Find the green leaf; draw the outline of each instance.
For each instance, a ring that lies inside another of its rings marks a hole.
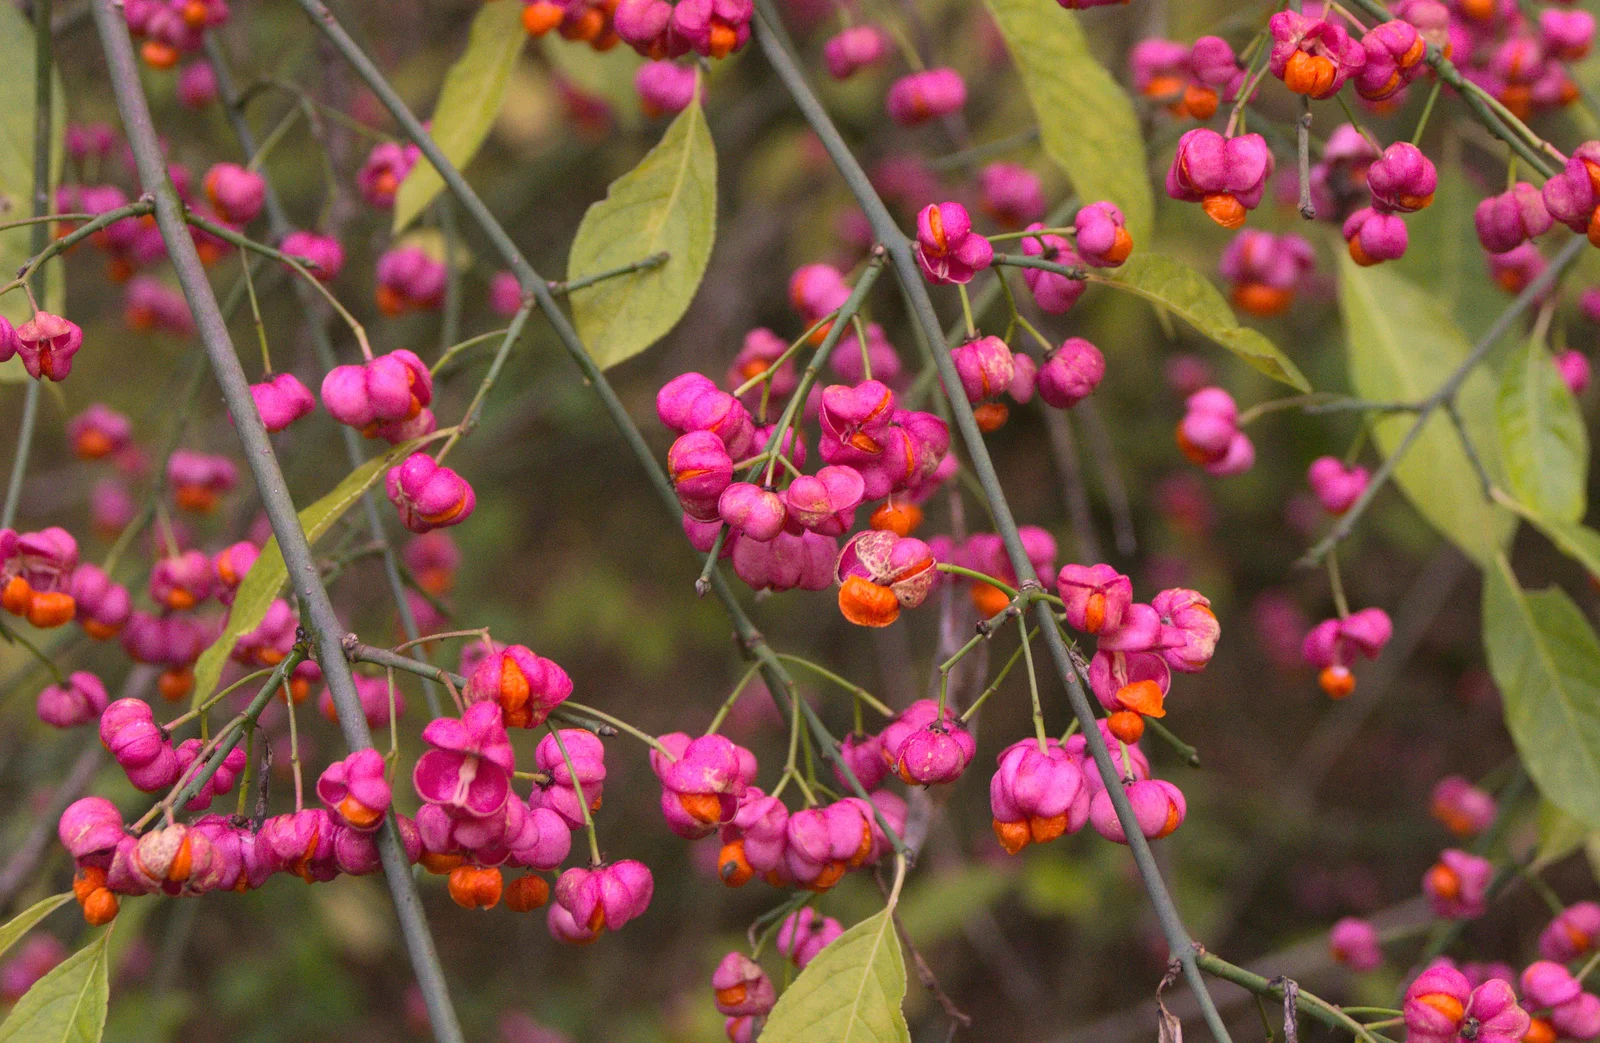
[[[226,626],[216,641],[203,652],[196,663],[193,705],[198,705],[212,694],[230,654],[240,638],[260,624],[273,600],[277,598],[287,578],[287,571],[277,540],[274,536],[267,543],[237,590]],[[396,445],[383,454],[368,461],[348,474],[330,493],[299,512],[299,520],[309,542],[313,544],[391,468],[431,439],[426,437]]]
[[[34,33],[31,23],[14,5],[0,5],[0,66],[8,70],[0,83],[0,222],[19,219],[31,214],[34,173],[35,70]],[[58,70],[53,75],[50,197],[52,201],[61,176],[66,103]],[[0,232],[0,270],[7,281],[31,258],[31,225]],[[65,288],[59,258],[45,265],[45,307],[59,315],[64,311]],[[0,314],[17,326],[31,318],[31,310],[20,288],[0,298]],[[29,380],[19,357],[0,364],[0,384]]]
[[[900,944],[892,923],[891,910],[887,909],[854,925],[821,951],[781,996],[759,1038],[760,1043],[910,1043],[909,1029],[901,1008],[907,984]]]
[[[1310,392],[1310,385],[1294,363],[1277,348],[1269,338],[1252,328],[1240,326],[1226,300],[1210,281],[1175,257],[1136,251],[1123,265],[1110,271],[1089,273],[1091,281],[1133,293],[1180,317],[1209,339],[1234,353],[1255,369],[1302,392]]]
[[[111,931],[108,927],[87,945],[40,978],[16,1004],[0,1027],[0,1043],[99,1043],[105,1026],[109,993],[107,949]]]
[[[1502,695],[1507,726],[1528,773],[1547,800],[1591,829],[1600,829],[1600,642],[1579,608],[1558,588],[1529,593],[1522,590],[1503,553],[1486,566],[1482,609],[1483,633],[1490,670]]]
[[[685,313],[702,279],[715,240],[717,157],[698,97],[675,118],[660,141],[637,166],[610,185],[606,198],[592,205],[585,214],[570,249],[567,277],[569,281],[617,269],[664,251],[670,255],[664,264],[599,282],[570,295],[575,323],[597,365],[605,369],[641,352],[667,333]]]
[[[20,913],[0,928],[0,955],[6,951],[53,911],[73,898],[73,893],[69,891],[42,900]]]
[[[1077,16],[1052,0],[987,0],[988,6],[1013,57],[1037,117],[1044,151],[1068,176],[1083,203],[1109,199],[1120,207],[1137,250],[1149,245],[1154,225],[1154,205],[1139,121],[1130,98],[1092,54]]]
[[[1360,398],[1384,402],[1418,402],[1444,383],[1468,355],[1471,346],[1437,300],[1385,266],[1361,267],[1341,254],[1340,307],[1345,329],[1347,358],[1352,389]],[[1436,529],[1482,566],[1488,563],[1511,536],[1515,518],[1485,500],[1482,486],[1447,415],[1438,409],[1395,469],[1395,481],[1416,509]],[[1472,440],[1487,470],[1498,483],[1501,467],[1494,427],[1494,386],[1487,372],[1479,368],[1466,379],[1457,400]],[[1393,452],[1415,422],[1413,415],[1401,413],[1372,419],[1374,441],[1385,456]]]
[[[430,134],[446,158],[459,170],[468,164],[487,138],[505,100],[512,70],[528,37],[521,24],[521,6],[517,4],[484,3],[480,8],[471,28],[466,49],[447,74],[431,121]],[[400,187],[394,204],[393,234],[398,235],[420,215],[444,187],[443,180],[425,156],[416,163]]]
[[[1586,512],[1586,491],[1589,451],[1586,428],[1577,404],[1543,344],[1531,339],[1510,357],[1503,373],[1496,410],[1502,455],[1512,493],[1541,517],[1569,523],[1579,522]]]

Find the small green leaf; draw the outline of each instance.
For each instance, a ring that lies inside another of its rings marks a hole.
[[[910,1043],[909,1029],[901,1008],[907,984],[900,944],[892,922],[891,911],[887,909],[851,927],[821,951],[781,996],[759,1038],[760,1043]]]
[[[686,311],[702,279],[715,240],[717,157],[698,97],[675,118],[660,141],[634,168],[610,185],[606,198],[588,207],[569,252],[567,279],[573,280],[617,269],[664,251],[670,256],[664,264],[599,282],[571,294],[574,322],[596,363],[605,369],[641,352],[670,331]]]
[[[274,536],[267,543],[237,590],[226,626],[216,641],[203,652],[196,663],[193,705],[198,705],[210,696],[233,649],[241,637],[258,626],[286,581],[287,571],[277,540]],[[391,468],[431,439],[425,437],[396,445],[383,454],[368,461],[348,474],[330,493],[299,512],[300,524],[311,544],[315,544],[352,505]]]
[[[1504,554],[1497,554],[1485,569],[1482,611],[1484,641],[1491,672],[1502,695],[1506,724],[1527,771],[1547,800],[1591,829],[1600,829],[1600,642],[1580,609],[1558,588],[1529,593],[1522,590]]]
[[[1347,360],[1353,392],[1361,398],[1383,402],[1419,402],[1439,388],[1467,357],[1471,347],[1438,300],[1385,266],[1361,267],[1342,254],[1339,299],[1345,329]],[[1511,515],[1487,502],[1480,482],[1448,417],[1440,410],[1433,415],[1394,471],[1397,484],[1423,517],[1482,567],[1505,545],[1516,523]],[[1457,400],[1472,440],[1492,478],[1500,480],[1501,463],[1494,424],[1494,386],[1487,372],[1478,368],[1466,379]],[[1379,451],[1392,454],[1415,422],[1413,415],[1402,413],[1372,419],[1371,426]]]
[[[105,1026],[109,993],[107,952],[111,929],[107,928],[92,941],[39,979],[15,1005],[0,1027],[0,1043],[99,1043]]]
[[[20,913],[0,928],[0,955],[5,952],[29,931],[52,912],[73,898],[73,893],[69,891],[42,900]]]
[[[1148,246],[1154,225],[1154,206],[1140,124],[1130,98],[1092,54],[1077,16],[1053,0],[987,0],[988,6],[1013,57],[1037,117],[1044,151],[1068,176],[1082,202],[1113,201],[1122,210],[1136,250]]]
[[[1573,397],[1543,344],[1531,339],[1509,358],[1504,370],[1496,409],[1502,457],[1506,464],[1511,493],[1541,517],[1572,524],[1581,520],[1586,512],[1586,493],[1589,447],[1585,423]]]
[[[512,71],[528,37],[521,24],[520,4],[484,3],[473,21],[466,49],[447,74],[430,124],[430,136],[457,170],[467,166],[487,138],[504,103]],[[398,235],[420,215],[444,187],[443,180],[425,156],[417,162],[400,187],[395,201],[392,233]]]
[[[1310,386],[1295,364],[1277,348],[1270,339],[1252,328],[1240,326],[1226,300],[1210,281],[1180,260],[1169,256],[1136,250],[1121,267],[1104,272],[1090,272],[1091,281],[1133,293],[1180,317],[1209,339],[1236,354],[1255,369],[1302,392],[1311,391]]]

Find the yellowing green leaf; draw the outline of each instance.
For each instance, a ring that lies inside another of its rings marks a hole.
[[[1502,696],[1507,727],[1529,774],[1547,800],[1588,827],[1600,830],[1600,642],[1580,609],[1558,588],[1529,593],[1522,590],[1504,555],[1499,554],[1486,566],[1482,607],[1483,635],[1490,669]]]
[[[212,692],[233,649],[240,638],[260,624],[273,600],[277,598],[287,578],[287,571],[277,539],[273,537],[267,543],[237,590],[226,626],[216,641],[203,652],[195,666],[194,706],[204,701]],[[325,496],[299,512],[299,521],[312,545],[391,468],[429,440],[425,438],[402,443],[356,468]]]
[[[1226,300],[1210,281],[1180,260],[1169,256],[1137,251],[1119,268],[1090,274],[1091,281],[1136,294],[1184,320],[1206,337],[1237,355],[1258,371],[1301,391],[1310,391],[1310,386],[1295,364],[1277,348],[1269,338],[1252,328],[1240,326]]]
[[[0,955],[5,952],[30,930],[52,912],[73,898],[73,894],[69,891],[41,900],[20,913],[0,928]]]
[[[528,37],[520,22],[521,5],[514,3],[483,3],[474,19],[466,49],[447,74],[430,125],[430,135],[448,160],[458,169],[468,164],[486,140],[504,102],[512,70]],[[399,188],[395,201],[393,231],[397,235],[421,214],[444,186],[440,176],[426,158],[420,158]]]
[[[1148,247],[1154,224],[1154,206],[1140,124],[1130,98],[1092,54],[1077,15],[1052,0],[987,0],[988,6],[1015,61],[1038,120],[1043,150],[1070,178],[1079,198],[1085,203],[1102,200],[1114,201],[1122,210],[1136,249]]]
[[[907,986],[903,958],[889,909],[856,924],[823,949],[781,996],[759,1038],[760,1043],[910,1043],[909,1029],[901,1008]]]
[[[1543,518],[1572,523],[1580,521],[1586,512],[1586,493],[1589,447],[1585,423],[1573,397],[1543,344],[1531,339],[1510,357],[1503,373],[1496,411],[1502,453],[1512,494]]]
[[[717,165],[715,148],[697,98],[674,119],[661,140],[635,168],[613,182],[606,197],[587,210],[570,249],[567,278],[574,280],[611,271],[665,251],[669,256],[664,264],[599,282],[571,294],[574,322],[596,363],[604,369],[642,352],[671,329],[687,310],[704,274],[715,238]]]
[[[1471,347],[1438,300],[1385,266],[1361,267],[1342,255],[1339,300],[1345,329],[1347,360],[1352,389],[1360,398],[1385,402],[1417,402],[1427,397],[1446,381],[1466,357]],[[1516,523],[1511,515],[1487,502],[1480,482],[1449,419],[1441,409],[1433,415],[1397,467],[1394,478],[1404,494],[1429,523],[1481,566],[1486,565],[1507,541]],[[1501,466],[1494,426],[1494,386],[1488,374],[1480,368],[1468,376],[1457,399],[1470,436],[1491,476],[1498,480]],[[1413,415],[1401,413],[1371,420],[1374,441],[1383,454],[1392,454],[1414,423]]]
[[[109,927],[87,945],[40,978],[16,1004],[0,1027],[0,1043],[99,1043],[105,1026],[109,993],[107,947],[111,931]]]

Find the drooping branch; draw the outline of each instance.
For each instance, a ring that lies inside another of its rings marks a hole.
[[[1227,1031],[1211,1000],[1195,957],[1198,949],[1185,928],[1128,800],[1050,605],[1037,600],[1033,607],[1046,644],[1101,775],[1174,958],[1181,961],[1186,979],[1201,1001],[1205,1021],[1219,1043],[1230,1043]],[[886,250],[911,303],[914,316],[930,346],[942,343],[941,327],[907,239],[895,222],[809,85],[796,62],[774,33],[776,18],[769,3],[757,3],[756,35],[764,52],[871,223],[876,238]],[[1020,585],[1037,589],[1038,581],[969,402],[960,394],[948,395],[953,417]],[[957,388],[962,385],[949,352],[935,349],[933,354],[944,388]]]
[[[118,107],[143,188],[154,198],[157,224],[244,449],[245,456],[284,559],[291,586],[306,612],[327,686],[338,713],[340,727],[351,751],[373,745],[350,669],[342,650],[343,629],[321,580],[285,480],[255,405],[224,319],[185,223],[184,207],[168,175],[157,134],[142,87],[127,26],[114,0],[94,0],[92,10]],[[379,834],[379,852],[411,962],[436,1036],[445,1043],[465,1043],[392,814]]]

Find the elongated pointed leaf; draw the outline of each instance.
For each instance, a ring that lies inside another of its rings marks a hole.
[[[1503,553],[1485,568],[1482,614],[1484,640],[1491,672],[1502,696],[1507,727],[1529,774],[1547,800],[1591,829],[1600,829],[1600,642],[1580,609],[1560,589],[1524,592]]]
[[[18,914],[0,928],[0,954],[4,953],[49,914],[73,898],[73,894],[69,891],[41,900]]]
[[[1044,152],[1067,174],[1082,202],[1113,201],[1121,208],[1137,249],[1148,246],[1153,228],[1154,206],[1142,136],[1132,101],[1091,52],[1077,15],[1052,0],[988,0],[988,5],[1017,66],[1037,118]]]
[[[759,1039],[761,1043],[910,1043],[910,1034],[901,1006],[907,986],[902,954],[889,909],[856,924],[822,950],[778,1000]]]
[[[1509,358],[1504,370],[1496,410],[1501,448],[1511,492],[1542,518],[1574,524],[1582,519],[1587,509],[1586,492],[1589,450],[1586,426],[1574,398],[1542,343],[1530,340]]]
[[[716,235],[716,152],[698,98],[676,117],[661,140],[634,169],[613,182],[605,199],[593,204],[585,214],[571,248],[568,264],[568,281],[616,270],[663,252],[669,255],[664,264],[605,280],[571,294],[575,324],[595,362],[604,369],[640,353],[671,330],[686,311],[702,279]]]
[[[573,321],[595,361],[604,368],[633,357],[667,334],[689,308],[710,259],[710,249],[717,238],[717,149],[706,129],[706,118],[697,98],[674,119],[659,143],[631,170],[614,181],[603,200],[588,208],[565,267],[568,281],[612,271],[662,252],[667,254],[666,264],[604,280],[573,293]]]
[[[108,996],[108,942],[112,931],[108,928],[87,945],[40,978],[16,1004],[0,1027],[0,1043],[99,1043],[106,1023]]]
[[[240,638],[260,624],[273,600],[277,598],[288,576],[278,540],[274,537],[268,541],[238,589],[225,628],[215,642],[202,653],[195,667],[194,706],[204,701],[212,692],[230,655]],[[391,468],[429,440],[425,438],[396,445],[383,455],[373,458],[351,472],[328,494],[299,512],[300,523],[312,545]]]
[[[1345,328],[1347,359],[1352,390],[1362,398],[1383,402],[1419,402],[1439,388],[1466,358],[1471,347],[1438,300],[1385,266],[1363,268],[1342,256],[1339,301]],[[1516,522],[1509,513],[1487,502],[1482,486],[1446,414],[1438,409],[1398,465],[1394,479],[1408,499],[1431,525],[1482,566],[1489,562],[1509,538]],[[1457,399],[1472,441],[1492,478],[1501,482],[1501,463],[1494,423],[1494,387],[1488,374],[1479,367],[1467,379]],[[1384,455],[1393,453],[1415,421],[1411,414],[1394,414],[1371,421],[1375,444]]]
[[[1183,262],[1170,256],[1136,251],[1120,268],[1091,274],[1092,281],[1141,296],[1182,319],[1212,341],[1234,353],[1257,370],[1300,391],[1310,391],[1310,385],[1294,363],[1266,336],[1251,328],[1240,326],[1226,300],[1210,281]]]
[[[521,6],[517,4],[483,3],[474,19],[466,49],[446,75],[428,133],[457,170],[469,163],[486,140],[505,101],[512,70],[528,37],[520,22]],[[398,235],[420,215],[444,187],[441,177],[425,157],[419,159],[398,190],[394,208],[393,233]]]

